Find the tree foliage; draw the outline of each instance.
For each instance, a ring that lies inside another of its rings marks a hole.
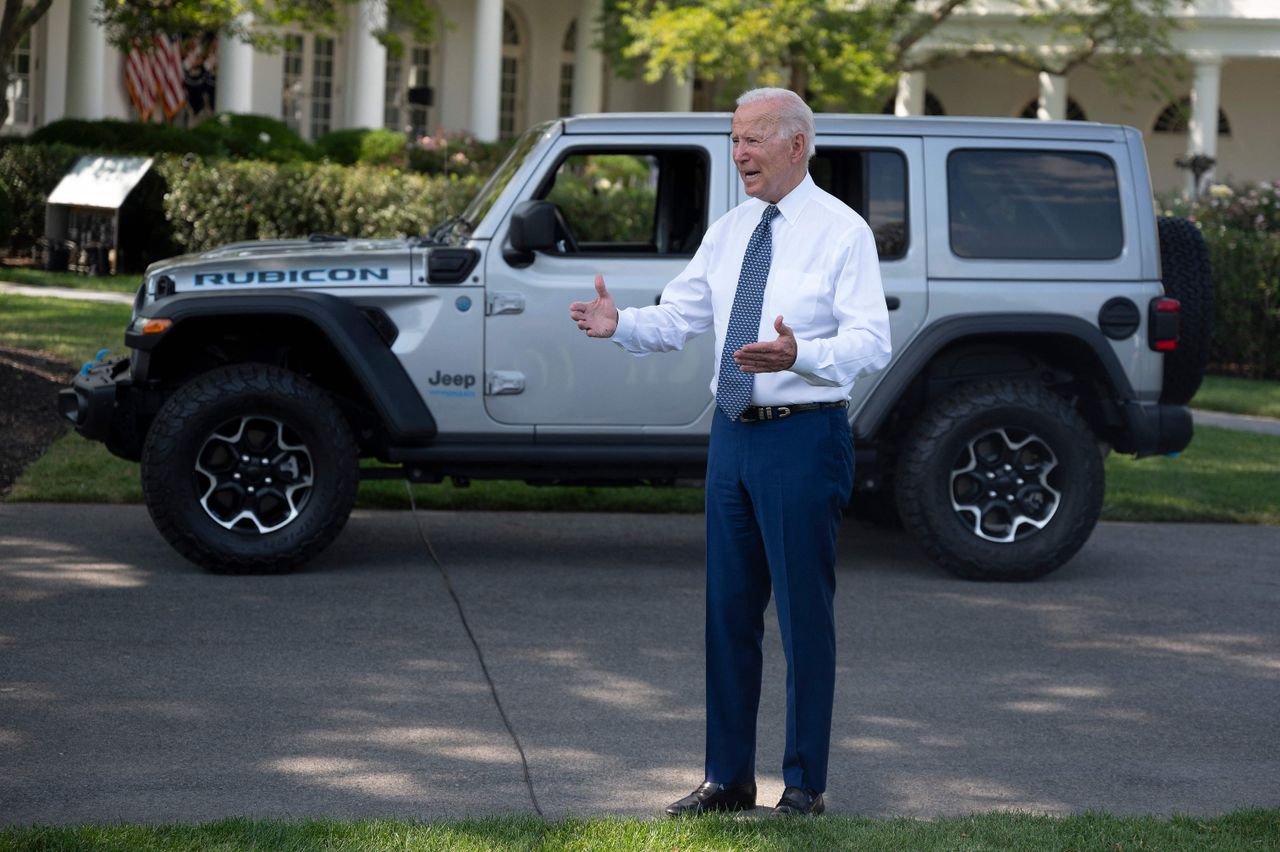
[[[116,47],[127,50],[131,41],[158,33],[193,33],[219,32],[267,50],[279,48],[281,42],[280,27],[296,26],[311,31],[339,31],[352,6],[363,6],[362,0],[100,0],[96,20],[106,28],[108,39]],[[436,15],[432,6],[419,0],[380,0],[386,11],[387,24],[375,29],[375,35],[397,55],[402,49],[399,31],[408,30],[417,41],[429,42],[434,38]]]
[[[620,74],[656,81],[669,74],[682,83],[695,75],[703,85],[703,107],[725,106],[723,96],[752,85],[784,85],[806,95],[820,109],[867,109],[889,92],[902,71],[922,69],[959,56],[997,58],[1032,70],[1063,74],[1082,64],[1092,64],[1113,80],[1132,79],[1132,60],[1139,56],[1167,56],[1172,53],[1171,38],[1176,26],[1171,14],[1190,0],[1007,0],[1008,15],[966,16],[967,11],[989,11],[992,4],[968,0],[637,0],[605,0],[601,23],[601,45]]]

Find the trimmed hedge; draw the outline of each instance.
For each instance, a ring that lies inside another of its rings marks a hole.
[[[383,168],[310,163],[272,164],[259,161],[192,163],[168,160],[160,166],[170,188],[164,199],[165,217],[173,230],[173,238],[185,251],[202,251],[233,241],[301,237],[317,231],[366,238],[422,234],[443,218],[461,211],[480,184],[477,178],[430,177]]]
[[[260,115],[223,113],[201,122],[190,133],[214,147],[216,155],[240,159],[255,159],[281,163],[318,160],[319,151],[281,120]]]
[[[403,133],[384,129],[349,128],[330,132],[316,139],[315,146],[324,158],[342,165],[352,165],[359,163],[405,167],[408,160],[407,151],[409,140]]]
[[[128,154],[151,156],[162,153],[184,154],[189,152],[206,157],[225,153],[216,140],[198,135],[193,131],[169,125],[107,119],[93,121],[80,119],[62,119],[40,127],[26,138],[29,143],[43,145],[67,145],[101,153]]]
[[[1162,199],[1165,215],[1185,216],[1200,227],[1209,248],[1215,283],[1214,324],[1211,341],[1210,372],[1280,380],[1280,180],[1246,187],[1212,186],[1203,198],[1192,202],[1177,196]]]

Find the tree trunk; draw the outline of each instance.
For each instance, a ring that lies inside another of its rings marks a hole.
[[[0,93],[7,92],[9,80],[9,56],[0,56]],[[0,98],[0,126],[3,126],[7,120],[9,113],[9,107],[7,95]]]
[[[809,95],[807,91],[810,75],[810,69],[807,63],[802,60],[793,60],[790,70],[790,75],[789,88],[807,102],[809,99]]]

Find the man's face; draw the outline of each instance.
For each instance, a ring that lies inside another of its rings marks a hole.
[[[764,100],[739,106],[732,117],[733,158],[747,194],[770,203],[776,203],[803,179],[806,167],[805,140],[801,133],[788,138],[779,136],[775,117],[777,105],[774,101]]]

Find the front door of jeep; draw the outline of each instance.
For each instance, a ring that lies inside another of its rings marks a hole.
[[[550,250],[534,252],[522,258],[510,251],[506,226],[499,230],[486,257],[486,411],[499,423],[537,425],[539,433],[571,433],[578,428],[686,432],[705,430],[710,411],[713,337],[709,332],[689,341],[684,350],[636,358],[607,340],[589,339],[567,318],[570,302],[594,299],[593,278],[601,273],[619,308],[655,305],[666,283],[688,264],[709,224],[724,212],[729,196],[725,136],[638,137],[621,145],[617,137],[581,136],[562,136],[545,178],[527,189],[523,199],[554,202],[571,234]]]

